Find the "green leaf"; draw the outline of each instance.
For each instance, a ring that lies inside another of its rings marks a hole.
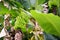
[[[0,23],[3,23],[4,19],[3,15],[0,15]]]
[[[45,1],[46,0],[38,0],[38,4],[43,4]]]
[[[20,14],[18,10],[11,9],[9,12],[9,13],[13,19],[14,18],[15,18]]]
[[[46,33],[52,34],[58,36],[60,36],[60,17],[56,16],[52,14],[47,14],[37,13],[37,12],[32,10],[31,12],[32,16],[36,19],[39,24],[44,30]]]
[[[6,8],[1,2],[0,5],[0,15],[3,15],[9,11],[8,8]]]
[[[30,8],[30,4],[29,0],[16,0],[21,3],[24,9],[29,9]]]

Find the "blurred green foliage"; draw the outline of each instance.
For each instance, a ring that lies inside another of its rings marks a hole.
[[[20,29],[19,28],[24,32],[26,32],[26,24],[28,23],[29,17],[27,14],[21,11],[20,15],[16,17],[16,20],[14,28],[16,29]]]
[[[27,32],[27,28],[26,25],[30,26],[28,28],[28,33],[26,33],[27,36],[28,34],[27,39],[29,35],[30,37],[29,32],[31,32],[33,29],[33,25],[29,24],[28,25],[30,18],[30,17],[32,14],[32,18],[33,16],[35,20],[36,19],[39,25],[43,28],[46,33],[51,34],[58,36],[60,36],[60,30],[59,32],[60,28],[60,22],[59,24],[60,20],[60,17],[56,16],[59,15],[60,15],[60,3],[59,5],[60,1],[60,0],[2,0],[4,1],[0,2],[0,22],[3,27],[4,17],[5,14],[10,14],[11,16],[10,21],[13,26],[14,26],[15,30],[20,29],[23,31],[21,32]],[[52,9],[52,5],[56,5],[57,7],[57,12],[58,14],[57,15],[49,14],[45,14],[40,12],[43,8],[41,5],[45,3],[46,2],[47,2],[50,9],[51,7]],[[4,2],[7,2],[9,5],[8,9],[5,5],[4,7]],[[19,8],[21,8],[25,10],[25,11],[23,11]],[[31,11],[33,9],[36,11]],[[29,12],[29,10],[31,14],[30,16]],[[26,13],[26,9],[27,11]],[[10,9],[9,10],[9,8],[10,8]],[[28,14],[29,14],[29,15],[28,16]],[[25,37],[26,37],[26,36],[25,35]]]

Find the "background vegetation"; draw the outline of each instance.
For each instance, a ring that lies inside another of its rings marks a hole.
[[[60,4],[59,3],[60,3],[60,0],[2,0],[0,1],[0,31],[3,28],[4,25],[3,25],[3,22],[4,22],[4,16],[5,14],[10,14],[12,16],[10,17],[10,22],[12,26],[13,26],[15,30],[20,29],[24,35],[23,37],[23,40],[37,40],[36,38],[38,38],[38,40],[60,40]],[[43,34],[41,34],[40,35],[38,34],[38,37],[36,36],[36,38],[35,38],[35,34],[34,33],[37,33],[38,31],[36,31],[37,29],[34,29],[35,27],[34,27],[35,26],[33,22],[31,23],[31,22],[29,22],[31,17],[37,21],[34,21],[38,23],[39,26],[38,27],[39,27],[39,32],[41,32],[41,30],[40,29],[44,30],[42,32],[43,32]],[[48,13],[45,13],[43,11],[45,11],[43,10],[44,9],[44,7],[49,10],[47,10],[48,11]],[[44,7],[42,6],[44,4],[49,7],[45,7],[45,6]],[[45,4],[46,2],[47,4]],[[27,24],[28,26],[26,26]],[[35,30],[34,32],[33,30]],[[40,28],[40,27],[42,27]],[[31,33],[31,32],[33,32]],[[26,36],[26,35],[28,35]],[[30,24],[29,23],[30,23]],[[33,24],[33,25],[32,24]],[[2,40],[2,39],[1,39]]]

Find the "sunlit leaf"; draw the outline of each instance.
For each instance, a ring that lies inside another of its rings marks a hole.
[[[59,32],[60,28],[60,17],[56,16],[52,14],[44,14],[38,13],[35,11],[31,11],[32,16],[36,19],[39,24],[44,30],[46,33],[52,34],[58,36],[60,36],[60,30]]]

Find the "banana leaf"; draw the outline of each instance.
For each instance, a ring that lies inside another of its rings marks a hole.
[[[58,36],[60,36],[60,17],[59,17],[56,15],[51,14],[47,14],[39,13],[33,10],[31,12],[32,15],[36,20],[42,28],[43,28],[46,33],[52,34]]]

